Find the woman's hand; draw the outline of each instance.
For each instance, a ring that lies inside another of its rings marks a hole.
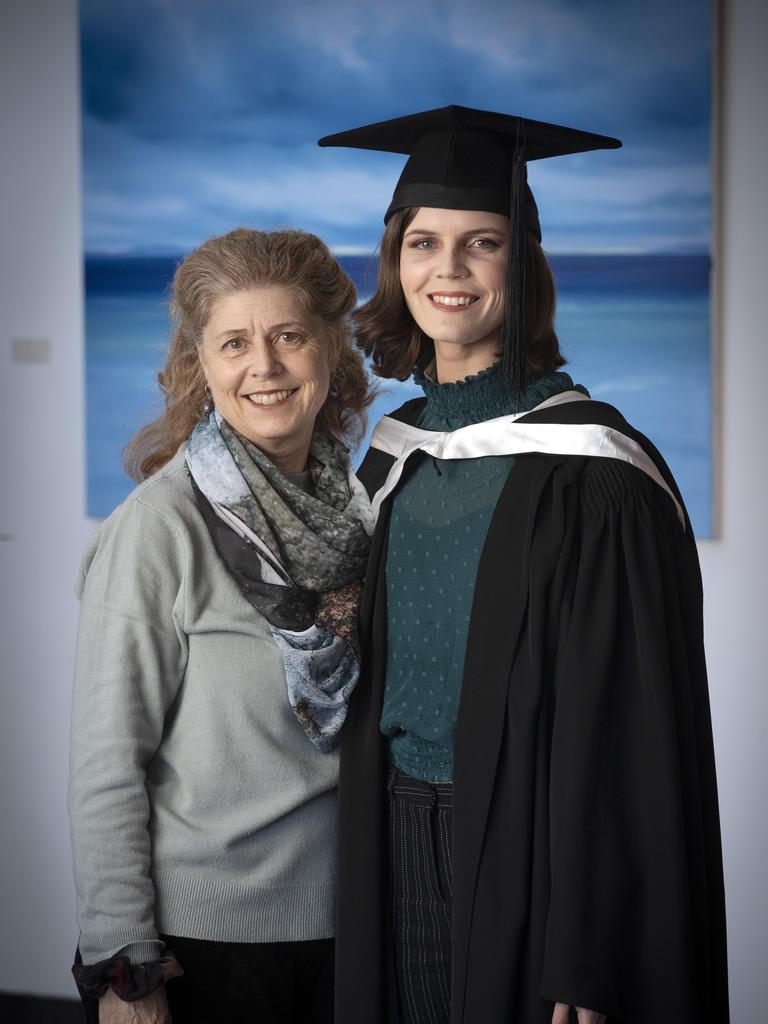
[[[606,1019],[606,1015],[592,1010],[576,1007],[576,1011],[578,1020],[578,1024],[605,1024]],[[569,1024],[569,1004],[556,1003],[552,1019],[552,1024]]]
[[[99,1001],[99,1024],[172,1024],[164,984],[140,999],[133,1002],[122,1001],[110,987]]]

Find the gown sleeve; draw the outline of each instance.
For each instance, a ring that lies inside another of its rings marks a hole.
[[[560,630],[555,669],[555,707],[550,758],[550,898],[541,991],[543,998],[593,1009],[622,1024],[728,1022],[722,871],[713,750],[702,634],[700,573],[689,522],[683,529],[669,495],[632,466],[606,459],[593,459],[583,477],[579,501],[580,528],[573,552],[571,601]]]
[[[147,769],[162,740],[168,712],[178,692],[186,663],[187,639],[183,629],[186,550],[165,514],[137,500],[129,500],[105,521],[86,552],[79,589],[81,604],[73,697],[69,805],[82,961],[89,966],[123,950],[133,963],[156,960],[162,952],[153,916],[154,892],[151,876],[150,806],[146,784]]]

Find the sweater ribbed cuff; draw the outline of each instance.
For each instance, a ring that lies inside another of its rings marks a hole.
[[[165,947],[163,942],[157,940],[137,943],[133,943],[118,951],[118,953],[128,957],[132,965],[143,964],[157,961],[162,957]]]
[[[157,931],[152,925],[142,924],[106,931],[99,932],[83,929],[80,934],[79,947],[83,963],[87,966],[93,965],[120,953],[129,957],[132,964],[145,963],[157,960],[161,957],[164,948],[163,944],[158,938]]]

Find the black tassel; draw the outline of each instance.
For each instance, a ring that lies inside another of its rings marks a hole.
[[[511,389],[515,400],[519,403],[524,393],[526,382],[527,350],[526,301],[526,212],[527,170],[523,148],[517,147],[513,162],[510,195],[510,235],[509,239],[505,307],[505,316],[502,334],[502,374]]]

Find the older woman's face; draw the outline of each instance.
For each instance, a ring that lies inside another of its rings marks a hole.
[[[316,418],[327,396],[331,370],[330,361],[332,348],[328,330],[320,318],[310,313],[294,290],[281,286],[262,286],[225,295],[214,304],[199,350],[200,359],[215,406],[232,427],[255,444],[286,471],[301,471],[304,467]]]

